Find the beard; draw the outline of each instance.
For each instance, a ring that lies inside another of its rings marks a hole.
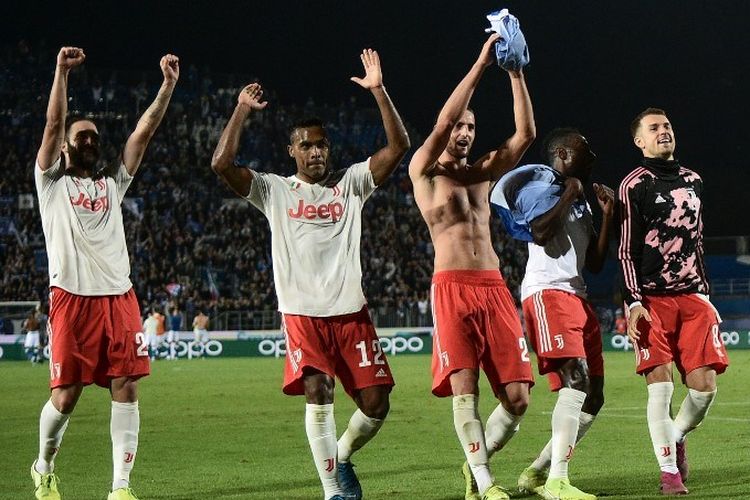
[[[71,164],[89,171],[93,172],[96,165],[100,156],[99,148],[95,146],[86,145],[78,147],[73,146],[69,141],[68,144],[68,153],[70,158]]]
[[[467,158],[471,149],[471,145],[467,148],[465,152],[454,144],[449,144],[446,149],[448,153],[456,159],[461,160]]]

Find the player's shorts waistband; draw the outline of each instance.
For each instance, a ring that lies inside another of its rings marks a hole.
[[[505,282],[499,270],[450,270],[446,271],[441,271],[437,272],[433,275],[432,282],[434,284],[451,282],[477,286],[492,286],[505,285]]]

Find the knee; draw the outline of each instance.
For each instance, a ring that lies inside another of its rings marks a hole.
[[[320,405],[333,403],[334,393],[334,382],[332,378],[325,375],[313,375],[311,376],[306,376],[304,382],[304,386],[307,403]]]
[[[382,420],[385,419],[390,409],[389,394],[389,390],[382,387],[372,387],[374,388],[363,389],[356,395],[355,400],[361,412],[370,418]]]
[[[137,380],[129,378],[120,378],[112,380],[110,389],[113,401],[124,403],[136,402],[138,399]]]
[[[516,395],[508,400],[504,406],[508,412],[516,416],[520,416],[524,415],[528,407],[529,403],[529,393],[524,393],[526,394],[521,393]]]
[[[381,420],[385,419],[389,412],[390,408],[389,398],[387,396],[378,400],[365,405],[361,410],[365,415],[371,418]]]
[[[565,363],[559,371],[565,387],[577,390],[589,394],[591,391],[591,386],[587,363],[584,359],[572,359]]]
[[[75,407],[78,399],[78,394],[73,391],[60,391],[53,393],[51,399],[53,405],[58,412],[65,414],[71,414]]]
[[[478,372],[471,369],[462,369],[455,372],[450,375],[450,382],[453,395],[456,396],[466,394],[478,394]]]

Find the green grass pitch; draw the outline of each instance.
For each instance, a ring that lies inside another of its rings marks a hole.
[[[153,365],[151,376],[143,380],[140,387],[141,427],[139,451],[131,481],[141,499],[317,499],[323,496],[304,434],[304,399],[280,394],[283,360],[254,358],[223,359],[160,361]],[[392,396],[390,417],[378,436],[353,458],[367,499],[425,499],[458,500],[464,498],[460,469],[463,459],[453,428],[450,399],[437,399],[430,394],[429,356],[397,356],[390,359],[397,384]],[[633,498],[658,498],[658,467],[652,452],[645,417],[646,392],[644,381],[633,373],[633,353],[607,353],[606,405],[570,464],[571,481],[584,490],[612,499]],[[688,446],[692,474],[687,484],[692,499],[750,498],[750,401],[746,384],[750,377],[750,351],[732,351],[732,367],[719,380],[718,398],[704,425],[690,436]],[[33,499],[33,489],[28,470],[38,450],[38,414],[47,396],[47,369],[22,362],[1,362],[0,370],[3,386],[0,396],[0,499]],[[56,462],[64,500],[105,499],[111,485],[108,392],[92,386],[85,391],[72,418]],[[493,457],[491,467],[500,485],[514,485],[517,477],[550,437],[550,413],[555,399],[539,376],[522,429],[502,452]],[[337,388],[336,403],[337,427],[340,435],[355,405]],[[485,419],[495,404],[487,385],[483,383],[480,410]],[[675,411],[686,391],[683,386],[677,387],[674,401]]]

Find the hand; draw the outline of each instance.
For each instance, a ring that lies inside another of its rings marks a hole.
[[[641,334],[637,328],[638,323],[642,317],[651,324],[652,319],[647,309],[641,305],[636,305],[629,311],[627,334],[631,341],[635,342],[639,340]]]
[[[583,190],[583,186],[581,182],[578,178],[574,177],[569,177],[565,179],[565,185],[566,191],[569,190],[573,193],[575,199],[582,197],[584,192]]]
[[[58,54],[57,59],[57,66],[65,70],[69,70],[83,63],[85,59],[85,55],[83,49],[76,47],[63,47]]]
[[[352,77],[349,79],[366,89],[371,89],[384,86],[380,61],[377,51],[370,49],[365,49],[360,56],[365,72],[364,78]]]
[[[252,83],[243,88],[238,97],[238,105],[247,105],[253,110],[262,110],[268,105],[267,101],[261,102],[263,91],[259,83]]]
[[[162,71],[165,81],[169,83],[176,83],[179,77],[179,59],[176,55],[168,54],[161,58],[160,63],[160,67]]]
[[[481,51],[477,61],[479,63],[486,67],[496,64],[497,61],[495,53],[495,44],[500,38],[501,40],[501,35],[497,33],[492,33],[484,44]]]
[[[612,189],[605,185],[594,183],[593,186],[596,196],[598,202],[604,216],[607,217],[611,217],[614,212],[614,201],[615,197]]]

